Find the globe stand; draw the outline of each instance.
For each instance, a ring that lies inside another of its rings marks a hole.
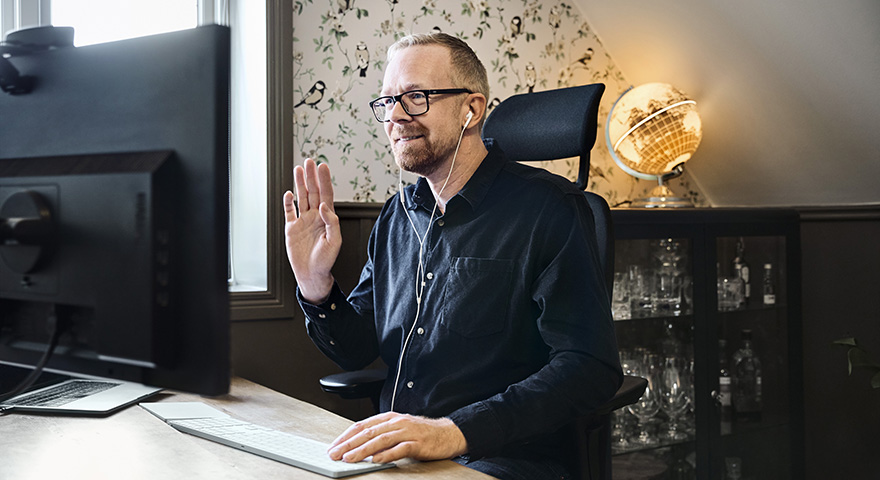
[[[653,189],[648,197],[637,199],[631,203],[631,208],[693,208],[694,204],[690,199],[676,196],[671,189],[663,183],[679,176],[683,173],[683,164],[679,164],[670,172],[666,174],[657,176],[658,186]]]

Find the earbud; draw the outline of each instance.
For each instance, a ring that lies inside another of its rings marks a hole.
[[[463,128],[467,128],[470,122],[473,117],[473,112],[468,112],[466,119],[466,122]]]

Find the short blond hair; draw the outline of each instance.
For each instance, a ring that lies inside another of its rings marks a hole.
[[[450,53],[452,68],[450,75],[456,87],[466,88],[472,92],[481,94],[488,99],[489,95],[489,87],[486,69],[475,53],[466,42],[456,37],[443,33],[426,33],[422,34],[411,34],[400,39],[389,47],[386,58],[390,62],[393,56],[399,51],[412,46],[438,45],[446,47]]]

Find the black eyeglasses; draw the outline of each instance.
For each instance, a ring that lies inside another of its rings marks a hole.
[[[372,100],[369,104],[377,120],[381,122],[386,122],[390,121],[390,113],[397,102],[401,103],[405,112],[411,116],[416,116],[424,114],[429,110],[429,103],[428,99],[429,95],[442,94],[447,94],[472,93],[470,90],[461,88],[454,88],[452,89],[413,90],[402,93],[398,95],[384,96]]]

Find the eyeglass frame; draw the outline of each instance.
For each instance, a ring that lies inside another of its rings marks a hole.
[[[380,123],[386,123],[390,121],[390,118],[387,118],[388,107],[386,107],[386,112],[385,119],[380,119],[374,104],[384,99],[392,99],[395,104],[391,106],[392,110],[396,104],[400,103],[406,114],[412,117],[423,115],[428,112],[430,105],[429,96],[439,94],[458,94],[463,93],[472,94],[473,92],[464,88],[449,88],[447,89],[419,89],[409,90],[396,95],[389,95],[381,96],[369,102],[369,106],[375,117]],[[422,92],[425,96],[425,111],[420,113],[414,114],[408,110],[405,102],[401,102],[403,97],[414,92]]]

